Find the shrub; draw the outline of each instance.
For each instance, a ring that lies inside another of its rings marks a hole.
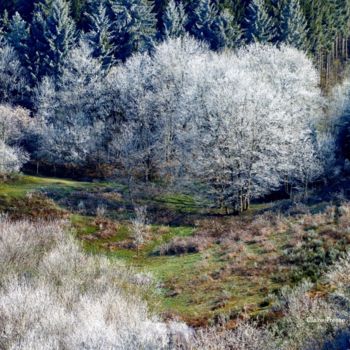
[[[136,275],[124,266],[108,259],[85,254],[77,243],[65,233],[62,224],[58,222],[48,222],[31,223],[26,221],[10,222],[5,216],[0,219],[0,349],[149,349],[170,349],[172,340],[178,332],[177,338],[187,339],[191,333],[185,325],[180,324],[166,325],[149,312],[146,304],[140,298],[153,285],[149,276]]]
[[[199,331],[196,336],[194,349],[211,350],[224,350],[228,349],[233,350],[272,350],[277,348],[273,343],[272,336],[264,329],[259,329],[256,325],[245,322],[241,322],[235,330],[231,331],[230,330],[224,331],[217,329],[212,329]]]
[[[161,255],[177,255],[189,253],[197,253],[202,251],[207,248],[210,243],[208,239],[201,237],[196,236],[194,237],[188,237],[184,238],[178,237],[174,238],[169,242],[162,245],[156,249],[155,253]]]
[[[15,147],[11,147],[7,145],[0,139],[0,175],[4,176],[13,173],[19,172],[22,166],[28,159],[28,155],[24,151],[19,148]]]

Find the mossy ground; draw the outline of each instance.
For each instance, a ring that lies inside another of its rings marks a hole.
[[[104,254],[113,259],[120,259],[138,269],[151,272],[159,283],[159,295],[160,302],[157,308],[166,317],[177,317],[195,326],[207,325],[224,319],[233,323],[237,317],[248,315],[271,318],[271,308],[269,295],[279,290],[283,285],[296,283],[305,277],[317,279],[317,272],[308,268],[318,263],[319,259],[327,260],[327,252],[337,243],[337,252],[345,251],[349,242],[349,236],[344,230],[333,235],[339,225],[337,221],[315,221],[314,225],[300,222],[294,218],[277,221],[273,224],[267,220],[259,225],[255,223],[255,212],[267,207],[261,204],[255,207],[242,218],[208,217],[205,208],[205,201],[186,194],[157,194],[147,198],[144,194],[140,199],[140,203],[145,203],[151,207],[155,218],[158,210],[181,219],[183,214],[194,215],[190,225],[186,220],[175,225],[171,224],[150,223],[145,243],[138,252],[132,245],[128,246],[131,239],[129,219],[132,215],[126,186],[116,182],[81,182],[69,180],[27,176],[21,176],[16,179],[0,185],[0,211],[19,210],[24,216],[31,212],[31,201],[22,206],[18,204],[28,198],[28,193],[41,192],[51,197],[50,202],[57,210],[63,210],[71,222],[75,234],[82,242],[86,250],[93,254]],[[170,242],[176,237],[205,239],[210,238],[209,243],[199,252],[167,256],[160,256],[155,253],[158,247]],[[90,202],[96,200],[95,207],[102,204],[107,207],[103,218],[96,217],[92,208],[83,213],[76,204],[87,197]],[[298,224],[298,233],[290,229]],[[300,251],[306,251],[307,255],[300,257]],[[334,242],[336,236],[338,243]]]

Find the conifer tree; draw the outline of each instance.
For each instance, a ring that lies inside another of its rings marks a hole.
[[[113,54],[117,49],[113,46],[112,37],[112,32],[111,27],[112,25],[108,16],[105,5],[101,1],[95,13],[88,15],[90,19],[91,23],[91,30],[88,32],[87,37],[88,41],[93,49],[92,57],[99,59],[102,64],[104,69],[108,70],[113,63],[114,59]]]
[[[143,52],[151,50],[154,45],[154,42],[156,34],[156,25],[157,23],[155,15],[152,11],[153,7],[153,3],[146,0],[109,0],[109,4],[111,11],[113,22],[113,43],[117,49],[115,55],[117,59],[124,60],[130,56],[135,52]]]
[[[47,57],[47,65],[52,76],[57,78],[61,72],[63,61],[68,55],[76,40],[76,30],[74,22],[69,15],[69,8],[68,3],[64,0],[53,0],[46,23],[45,37],[50,47]]]
[[[235,23],[233,16],[226,11],[220,13],[216,5],[209,0],[199,0],[195,13],[195,19],[192,33],[199,39],[208,42],[212,50],[219,50],[228,47],[235,47],[240,40],[241,34],[239,27]]]
[[[6,9],[0,19],[0,39],[3,38],[4,38],[6,31],[7,33],[9,23],[9,19],[7,10]]]
[[[276,33],[275,27],[272,19],[267,10],[264,0],[252,0],[252,1],[248,8],[246,19],[247,26],[246,31],[246,38],[248,42],[257,42],[262,43],[271,42],[275,39]]]
[[[164,29],[164,36],[167,38],[172,37],[178,37],[183,36],[186,32],[185,28],[187,24],[188,18],[183,5],[181,2],[178,6],[174,0],[171,0],[166,8],[165,12],[163,16]]]
[[[76,40],[76,31],[74,22],[69,15],[69,8],[68,3],[64,0],[43,0],[36,4],[35,12],[30,30],[30,35],[28,45],[28,64],[30,68],[33,82],[38,81],[45,75],[51,76],[56,80],[59,76],[62,69],[62,65],[70,50],[73,46]]]
[[[300,6],[299,0],[284,0],[281,11],[281,16],[279,28],[280,30],[280,41],[284,43],[294,47],[305,51],[309,51],[309,45],[307,35],[307,23],[303,12]]]
[[[197,6],[194,12],[194,24],[192,30],[192,32],[198,39],[209,42],[211,46],[214,46],[215,36],[214,29],[214,25],[216,18],[218,15],[218,10],[215,4],[211,4],[210,0],[198,0]]]
[[[216,21],[218,37],[217,43],[218,49],[229,48],[236,48],[240,45],[242,37],[242,31],[239,25],[238,25],[234,16],[225,9],[222,14],[218,16]]]
[[[7,41],[16,51],[18,56],[23,63],[26,53],[28,36],[28,24],[25,22],[17,11],[9,23],[7,32],[5,36]]]

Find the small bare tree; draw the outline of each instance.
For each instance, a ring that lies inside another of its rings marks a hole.
[[[132,237],[137,249],[137,257],[139,256],[139,252],[140,246],[144,243],[145,239],[146,228],[147,218],[147,207],[145,206],[136,206],[134,210],[135,212],[135,218],[131,221]]]

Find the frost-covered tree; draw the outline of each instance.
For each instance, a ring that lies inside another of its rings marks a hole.
[[[297,51],[289,48],[277,49],[260,46],[253,46],[245,50],[240,50],[237,55],[229,54],[204,62],[194,84],[197,88],[191,90],[191,94],[186,95],[187,114],[192,116],[194,127],[189,129],[190,136],[194,141],[192,151],[193,157],[189,163],[193,173],[207,183],[213,196],[221,206],[246,210],[252,198],[258,198],[280,187],[287,175],[296,176],[290,181],[296,186],[303,178],[314,179],[322,173],[318,165],[317,143],[311,139],[313,117],[319,113],[320,94],[316,72],[307,58]],[[308,167],[302,167],[299,163],[303,158]],[[304,168],[303,173],[297,171]]]
[[[26,90],[27,83],[25,77],[25,72],[22,66],[14,49],[8,45],[0,41],[0,103],[17,103],[21,101]]]
[[[19,171],[22,166],[28,159],[28,154],[20,148],[20,144],[23,139],[25,133],[28,132],[31,127],[31,119],[28,112],[21,108],[13,108],[9,106],[0,105],[0,176]]]
[[[8,29],[9,21],[8,11],[6,10],[5,9],[1,17],[0,18],[0,39],[4,37],[5,36]]]
[[[17,11],[9,23],[7,32],[5,36],[6,40],[16,51],[21,62],[25,62],[25,57],[27,53],[28,27],[27,22],[22,19]]]
[[[164,34],[165,38],[179,37],[185,35],[186,31],[185,27],[186,27],[188,20],[187,14],[186,14],[184,6],[182,3],[176,4],[175,0],[170,0],[167,6],[163,16]]]
[[[275,25],[272,18],[269,13],[264,0],[251,0],[253,1],[249,4],[245,20],[246,20],[247,27],[245,32],[248,43],[254,42],[265,43],[273,41],[275,39],[276,33]]]
[[[102,63],[105,70],[108,70],[114,62],[114,58],[113,55],[117,48],[113,45],[112,38],[112,25],[110,20],[107,14],[106,8],[103,2],[101,1],[96,11],[90,15],[89,14],[91,25],[90,31],[87,34],[87,38],[89,42],[93,49],[93,57],[98,58]]]
[[[242,210],[247,208],[251,199],[260,197],[279,187],[286,182],[296,188],[300,188],[304,176],[310,182],[322,173],[318,157],[317,139],[313,137],[314,116],[322,113],[318,109],[321,103],[317,74],[309,60],[297,50],[286,47],[280,49],[258,45],[239,50],[237,54],[229,52],[214,55],[203,45],[188,37],[167,40],[157,47],[151,56],[143,54],[135,56],[129,60],[114,73],[113,84],[117,92],[122,122],[120,129],[121,135],[116,134],[113,141],[114,153],[118,153],[124,166],[131,174],[142,175],[145,179],[162,174],[171,177],[191,175],[207,184],[213,197],[223,206],[232,207]],[[301,158],[306,158],[309,169],[301,170]],[[308,152],[308,159],[303,153]]]
[[[63,67],[59,84],[53,82],[51,78],[45,78],[37,90],[36,107],[38,111],[38,118],[41,125],[41,139],[40,148],[35,156],[38,160],[50,164],[75,167],[87,163],[90,158],[95,158],[95,164],[99,164],[101,149],[101,138],[104,128],[109,126],[103,123],[104,117],[104,101],[102,96],[103,86],[103,77],[101,63],[92,57],[89,47],[83,43],[80,47],[73,50],[67,58]]]
[[[156,34],[156,18],[153,12],[153,3],[147,0],[108,0],[111,12],[113,23],[112,29],[113,31],[113,42],[117,49],[115,55],[117,59],[124,60],[129,57],[135,52],[147,52],[153,47]]]
[[[23,140],[26,132],[33,128],[33,119],[29,115],[29,111],[23,108],[19,107],[12,107],[8,105],[0,105],[0,139],[7,144],[11,146],[19,146]]]
[[[139,250],[142,245],[145,241],[145,238],[147,231],[146,221],[147,217],[147,208],[143,206],[135,207],[135,217],[131,222],[131,232],[134,243],[136,246],[137,252],[137,256],[139,256]]]
[[[11,147],[6,144],[0,139],[0,176],[8,175],[9,174],[18,172],[26,161],[28,160],[28,155],[19,148]]]
[[[149,55],[138,55],[128,60],[124,66],[118,69],[113,80],[118,92],[119,100],[121,107],[121,112],[125,117],[125,123],[122,128],[123,137],[115,136],[114,146],[123,154],[124,167],[135,174],[140,174],[146,181],[155,173],[172,176],[182,168],[181,164],[185,158],[183,153],[188,147],[188,142],[176,131],[183,129],[187,122],[186,110],[182,104],[182,97],[191,87],[193,75],[196,70],[197,56],[203,59],[208,51],[207,47],[187,37],[170,40],[156,47],[151,59]]]
[[[286,44],[297,48],[304,51],[309,51],[309,44],[307,36],[308,29],[307,28],[307,22],[304,14],[302,10],[300,5],[299,0],[283,0],[282,3],[281,13],[281,17],[279,25],[279,31],[280,41]]]

